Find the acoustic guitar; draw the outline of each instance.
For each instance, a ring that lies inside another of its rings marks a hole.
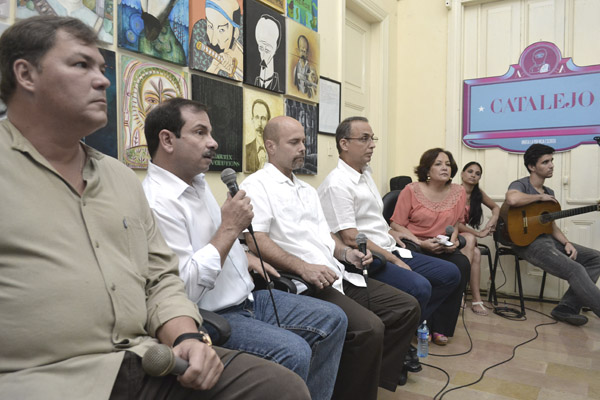
[[[509,207],[506,202],[502,205],[499,218],[503,220],[503,224],[499,223],[499,227],[504,226],[503,237],[518,246],[526,246],[533,242],[536,238],[542,234],[552,234],[553,229],[552,224],[554,220],[600,210],[600,204],[593,205],[561,211],[560,204],[550,201],[542,201],[529,204],[525,206],[515,207]]]

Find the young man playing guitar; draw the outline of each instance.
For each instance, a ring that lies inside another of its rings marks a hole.
[[[600,289],[596,285],[600,272],[600,252],[570,242],[553,220],[551,234],[542,234],[526,246],[513,246],[518,256],[552,274],[569,282],[569,288],[551,314],[555,319],[574,325],[582,325],[588,322],[588,317],[579,314],[582,306],[587,306],[598,316],[600,316]],[[505,203],[512,207],[520,207],[541,201],[558,203],[554,196],[554,191],[544,185],[545,179],[553,176],[553,147],[541,144],[534,144],[527,149],[524,155],[524,163],[530,174],[529,177],[522,178],[511,183],[506,194]]]

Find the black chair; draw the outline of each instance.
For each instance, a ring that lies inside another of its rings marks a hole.
[[[229,338],[231,334],[231,328],[228,321],[222,316],[218,314],[211,311],[206,310],[199,308],[199,311],[202,317],[203,321],[203,326],[211,327],[208,330],[210,334],[213,344],[218,346],[224,344]]]
[[[392,190],[384,195],[382,199],[383,203],[383,216],[387,223],[389,224],[394,211],[397,200],[401,190]]]
[[[409,176],[397,176],[390,179],[390,191],[398,190],[402,190],[406,185],[412,182],[412,178]]]
[[[488,295],[488,300],[496,306],[498,305],[495,283],[495,278],[498,264],[501,256],[512,256],[515,261],[515,273],[517,280],[518,292],[520,304],[520,311],[507,307],[496,307],[494,312],[504,315],[506,314],[515,318],[520,318],[525,316],[524,297],[522,287],[522,283],[520,271],[520,260],[523,260],[514,252],[510,241],[506,239],[503,233],[505,229],[504,222],[499,220],[497,228],[494,233],[494,237],[496,252],[493,269],[491,273],[491,280],[490,291]],[[547,274],[544,270],[542,277],[541,286],[539,296],[539,300],[543,300],[543,296]]]

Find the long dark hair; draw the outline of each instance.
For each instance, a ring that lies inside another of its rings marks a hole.
[[[479,187],[479,182],[473,188],[470,197],[470,207],[468,219],[467,223],[475,229],[479,229],[482,219],[483,215],[482,206],[483,196],[481,191]],[[481,172],[483,172],[481,165],[478,162],[472,161],[463,166],[462,172],[466,171],[470,166],[475,165],[479,167]]]

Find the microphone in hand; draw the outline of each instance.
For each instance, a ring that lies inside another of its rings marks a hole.
[[[225,168],[221,174],[221,178],[222,182],[226,185],[229,190],[232,198],[238,193],[239,189],[237,183],[236,172],[230,168]],[[253,236],[254,232],[251,223],[247,229]]]
[[[156,377],[165,376],[169,374],[178,375],[184,374],[189,365],[187,361],[175,356],[171,348],[163,344],[158,344],[151,347],[147,350],[142,359],[142,367],[146,374]]]
[[[359,251],[365,255],[367,254],[367,238],[365,234],[363,233],[358,233],[355,239]],[[363,275],[367,276],[368,274],[368,266],[364,265],[366,266],[363,266]]]

